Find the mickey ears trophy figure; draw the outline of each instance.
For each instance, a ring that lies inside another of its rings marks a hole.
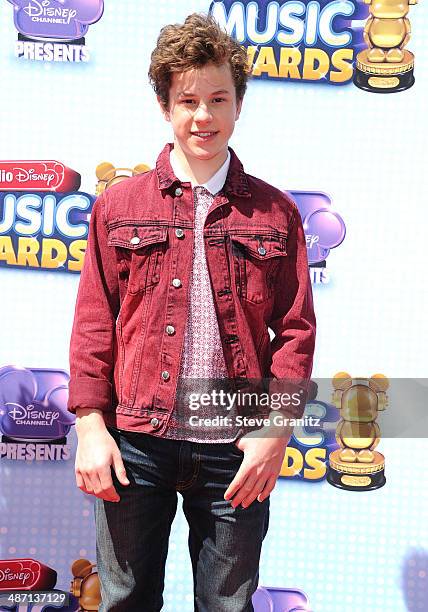
[[[377,489],[383,486],[386,482],[384,473],[385,459],[382,454],[374,450],[380,441],[380,429],[376,421],[379,412],[384,411],[388,404],[388,398],[386,392],[389,387],[389,380],[383,374],[376,374],[368,378],[353,378],[347,372],[338,372],[332,380],[334,390],[331,402],[339,409],[341,418],[336,429],[336,438],[339,448],[330,454],[326,480],[332,485],[342,489],[357,491],[365,491]]]
[[[393,93],[409,89],[414,83],[414,56],[411,52],[404,48],[410,38],[411,29],[409,20],[406,16],[409,10],[409,5],[416,4],[418,0],[363,0],[369,6],[370,15],[365,25],[364,32],[364,39],[368,48],[357,54],[356,63],[353,82],[356,86],[366,91],[380,93]]]

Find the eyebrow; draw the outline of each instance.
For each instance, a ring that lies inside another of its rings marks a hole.
[[[196,94],[189,92],[184,91],[180,91],[179,93],[178,91],[177,97],[194,97],[197,95]],[[222,94],[229,94],[230,92],[228,90],[222,89],[209,94],[212,96]]]

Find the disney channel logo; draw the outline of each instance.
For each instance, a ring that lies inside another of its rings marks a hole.
[[[66,443],[66,437],[75,421],[75,417],[67,409],[69,375],[63,370],[31,369],[12,365],[0,368],[0,430],[3,435],[0,444],[0,457],[8,459],[23,460],[61,460],[70,458],[70,449]]]
[[[69,8],[54,8],[49,0],[43,0],[43,2],[39,2],[36,0],[30,0],[27,6],[23,8],[24,12],[30,17],[31,17],[33,22],[56,23],[69,24],[71,20],[75,18],[77,14],[77,10]]]
[[[60,415],[59,411],[45,410],[43,407],[39,408],[33,404],[31,404],[24,406],[11,402],[7,402],[6,405],[9,409],[9,415],[16,425],[20,425],[25,423],[39,426],[42,425],[47,425],[52,426],[53,422],[58,420]]]
[[[49,61],[86,62],[90,59],[89,49],[85,46],[85,36],[90,26],[100,20],[104,9],[104,0],[7,0],[14,6],[14,24],[19,33],[15,51],[17,57],[28,60]]]
[[[346,235],[345,223],[340,215],[333,209],[330,197],[322,192],[292,191],[286,191],[296,203],[301,217],[305,234],[309,267],[313,284],[327,284],[330,280],[330,276],[326,268],[326,260],[331,250],[341,245]]]

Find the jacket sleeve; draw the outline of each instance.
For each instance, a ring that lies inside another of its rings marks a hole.
[[[68,410],[75,414],[77,408],[94,408],[106,411],[112,410],[112,384],[115,325],[120,303],[116,265],[116,259],[107,245],[108,235],[105,220],[106,192],[94,202],[90,221],[87,246],[77,296],[69,350],[70,373]]]
[[[315,344],[316,322],[307,256],[306,241],[301,219],[297,207],[294,207],[294,215],[290,221],[287,239],[287,256],[280,259],[284,261],[279,271],[272,316],[269,326],[275,334],[271,344],[272,357],[269,388],[270,393],[288,393],[302,399],[290,401],[290,406],[284,406],[283,412],[293,418],[301,418],[305,408],[305,402],[312,369]]]

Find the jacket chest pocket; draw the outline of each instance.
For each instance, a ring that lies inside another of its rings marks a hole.
[[[233,265],[235,274],[237,292],[241,299],[257,304],[265,302],[272,297],[275,287],[277,274],[279,267],[284,261],[283,257],[287,256],[286,247],[286,234],[247,234],[235,234],[231,235]]]
[[[146,291],[159,283],[164,258],[166,254],[168,227],[140,226],[132,224],[127,224],[109,229],[108,234],[108,245],[115,248],[118,271],[119,283],[124,285],[128,293],[135,294]]]

